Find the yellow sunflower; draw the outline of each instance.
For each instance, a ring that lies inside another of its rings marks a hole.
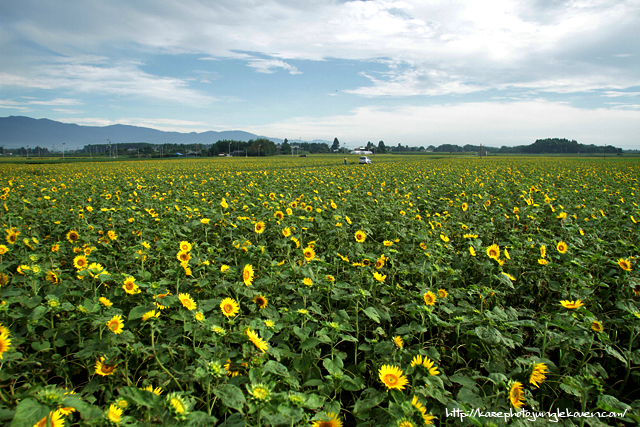
[[[259,335],[250,329],[249,328],[246,332],[247,336],[248,336],[250,341],[255,345],[257,349],[264,353],[268,350],[268,343],[258,336]]]
[[[428,370],[430,375],[432,376],[439,375],[440,373],[437,366],[435,366],[435,362],[431,360],[427,357],[425,357],[423,364],[424,367]]]
[[[262,234],[265,230],[265,223],[261,221],[259,222],[257,222],[254,226],[254,231],[258,234]]]
[[[259,295],[254,297],[252,301],[257,304],[260,309],[261,309],[265,308],[268,304],[268,302],[267,298],[261,295]]]
[[[160,316],[160,312],[156,312],[155,310],[151,310],[147,312],[142,316],[142,321],[145,322],[150,319],[156,317],[154,318],[158,318]]]
[[[51,270],[47,272],[45,276],[45,280],[50,282],[54,284],[58,283],[59,280],[57,274]]]
[[[559,241],[556,247],[559,253],[565,254],[568,250],[568,246],[565,242],[561,241]]]
[[[308,247],[303,250],[304,257],[307,262],[308,262],[314,259],[316,255],[316,254],[313,248],[312,247]]]
[[[439,298],[443,299],[447,297],[448,296],[448,292],[444,289],[440,289],[439,288],[438,293]]]
[[[48,415],[44,417],[33,426],[36,427],[45,427],[49,426],[54,427],[64,427],[65,424],[62,411],[56,409],[55,411],[51,411]]]
[[[17,240],[20,233],[20,232],[13,228],[11,229],[6,229],[7,234],[6,239],[7,243],[11,244],[15,244]]]
[[[11,346],[11,339],[9,338],[9,334],[5,332],[5,333],[0,334],[0,360],[4,359],[3,358],[3,354],[9,350]]]
[[[74,257],[73,262],[74,266],[77,270],[81,270],[85,269],[88,265],[88,261],[86,257],[87,256],[81,255]]]
[[[192,244],[186,241],[181,241],[179,245],[180,251],[189,252],[190,252],[192,248]]]
[[[399,336],[394,336],[393,339],[394,344],[400,349],[402,349],[404,345],[403,339]]]
[[[226,298],[221,301],[220,307],[223,314],[228,318],[234,316],[239,313],[240,308],[238,303],[234,299],[230,298]]]
[[[403,390],[408,383],[408,379],[403,375],[403,371],[399,367],[390,365],[383,365],[379,370],[379,377],[382,383],[386,386],[388,390],[392,389]]]
[[[363,243],[366,239],[367,236],[366,235],[364,231],[360,230],[357,230],[355,234],[355,240],[360,243]]]
[[[487,256],[495,260],[498,260],[501,252],[499,246],[496,244],[492,244],[494,245],[489,246],[486,251]]]
[[[135,278],[133,277],[127,277],[124,281],[123,288],[127,294],[133,295],[141,292],[139,288],[135,283]]]
[[[374,270],[373,275],[376,281],[380,282],[384,282],[387,276],[381,274]]]
[[[591,329],[595,332],[601,332],[603,329],[602,323],[598,321],[593,321],[591,324]]]
[[[311,278],[304,278],[303,280],[303,284],[307,286],[312,286],[313,284],[313,282]]]
[[[254,272],[253,268],[251,264],[246,264],[243,270],[243,275],[242,273],[243,280],[245,285],[248,286],[252,285],[254,277]]]
[[[525,403],[523,386],[521,382],[513,382],[510,387],[509,392],[509,398],[510,402],[516,409],[520,409]]]
[[[437,299],[435,295],[432,291],[429,291],[423,295],[423,297],[424,301],[427,306],[434,305]]]
[[[106,324],[111,331],[116,334],[121,334],[123,331],[123,324],[122,319],[120,315],[114,315]]]
[[[105,359],[105,357],[101,357],[100,360],[97,360],[95,366],[95,373],[102,376],[108,376],[114,374],[117,366],[118,366],[118,364],[110,365],[103,363]]]
[[[72,230],[66,234],[66,236],[67,240],[71,243],[73,243],[78,240],[79,240],[80,236],[79,235],[76,231]]]
[[[183,306],[189,310],[195,310],[197,307],[197,303],[192,299],[188,293],[180,293],[178,296]]]
[[[566,308],[570,309],[574,309],[582,307],[584,305],[581,300],[572,301],[564,300],[559,302],[561,303],[561,305]]]
[[[191,259],[191,255],[190,252],[181,250],[176,254],[176,259],[182,262],[187,262]]]
[[[621,268],[626,271],[632,271],[630,259],[626,259],[626,260],[621,258],[617,260],[617,263],[620,267]]]
[[[469,248],[469,252],[471,256],[475,257],[476,255],[476,253],[474,247],[470,246]]]
[[[339,419],[337,414],[333,413],[329,413],[325,412],[323,415],[324,420],[321,420],[313,422],[312,427],[342,427],[343,425],[341,420]]]
[[[291,236],[291,229],[289,227],[285,227],[282,231],[283,236],[286,238],[290,236]]]
[[[530,376],[529,383],[538,388],[539,388],[539,384],[543,382],[546,378],[545,373],[549,372],[548,371],[548,367],[543,363],[538,363],[534,365]]]
[[[108,410],[107,414],[108,420],[116,424],[118,424],[120,421],[123,411],[123,409],[118,406],[114,404],[111,404]]]
[[[155,387],[155,388],[151,385],[149,385],[139,390],[142,390],[150,392],[158,396],[159,396],[163,393],[163,389],[160,387]]]
[[[275,218],[279,220],[282,220],[284,217],[284,213],[281,211],[276,211],[274,215]]]

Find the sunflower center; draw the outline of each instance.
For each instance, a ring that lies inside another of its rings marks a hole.
[[[394,375],[390,374],[386,374],[384,378],[384,382],[390,385],[393,385],[397,383],[398,382],[398,378]]]
[[[233,305],[229,304],[225,304],[224,309],[225,312],[227,313],[231,313],[233,310]]]

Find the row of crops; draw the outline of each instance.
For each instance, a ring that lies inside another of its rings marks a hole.
[[[238,158],[37,165],[0,164],[0,420],[15,427],[91,425],[312,426],[531,425],[524,413],[555,412],[535,418],[538,425],[611,425],[640,422],[640,318],[639,301],[640,162],[625,159],[376,157],[372,165],[341,164],[341,157],[242,159]]]

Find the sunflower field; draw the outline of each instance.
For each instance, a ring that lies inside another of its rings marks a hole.
[[[0,423],[16,427],[49,426],[341,426],[504,425],[634,425],[640,422],[640,182],[640,162],[632,159],[539,158],[439,158],[424,156],[376,156],[372,165],[341,164],[341,156],[312,156],[308,158],[241,158],[0,165]],[[526,419],[525,411],[569,414]]]

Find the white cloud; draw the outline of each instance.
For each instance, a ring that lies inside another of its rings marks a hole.
[[[163,131],[174,132],[204,132],[212,129],[206,123],[198,121],[160,118],[132,118],[106,119],[98,117],[88,117],[82,118],[73,117],[69,118],[59,118],[55,120],[65,123],[73,123],[88,126],[107,126],[119,124],[143,127],[147,127]]]
[[[79,62],[72,59],[68,61],[37,66],[23,73],[0,73],[0,88],[5,87],[54,90],[64,89],[89,94],[128,96],[167,101],[193,105],[209,104],[216,99],[189,88],[188,83],[184,80],[176,78],[151,75],[141,70],[137,63],[122,61],[110,66],[97,63]],[[59,104],[48,104],[38,101],[31,103],[45,105],[61,105]]]
[[[414,146],[449,143],[461,145],[481,143],[492,146],[509,146],[530,144],[539,138],[556,137],[574,139],[583,144],[609,145],[638,148],[637,136],[640,132],[640,111],[601,108],[592,110],[573,107],[563,103],[540,100],[511,102],[481,102],[450,105],[410,106],[394,108],[366,107],[358,108],[350,114],[317,118],[300,117],[263,126],[250,127],[246,130],[259,134],[289,137],[318,138],[332,141],[334,137],[357,144],[382,140],[389,145],[400,143]]]
[[[35,100],[27,101],[26,104],[35,105],[58,105],[63,106],[78,105],[83,103],[80,100],[76,99],[56,98],[51,100]]]
[[[274,68],[281,68],[289,71],[290,74],[302,74],[296,67],[286,63],[286,62],[280,60],[270,59],[260,59],[256,58],[251,60],[247,64],[248,66],[255,69],[258,72],[263,73],[270,74],[275,72]]]

